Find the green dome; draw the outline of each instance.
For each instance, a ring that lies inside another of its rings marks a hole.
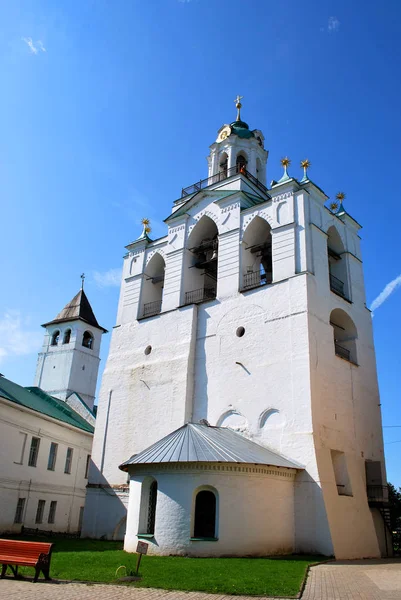
[[[232,123],[231,124],[232,134],[235,134],[239,136],[237,137],[248,139],[254,137],[255,137],[253,132],[249,130],[249,128],[248,124],[244,122],[239,120]]]

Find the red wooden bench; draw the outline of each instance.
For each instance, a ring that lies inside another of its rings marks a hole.
[[[14,540],[0,539],[0,565],[2,563],[1,578],[4,578],[8,565],[16,578],[18,574],[18,566],[30,566],[35,568],[34,582],[36,582],[41,570],[46,580],[50,580],[49,572],[52,548],[53,544],[48,543]]]

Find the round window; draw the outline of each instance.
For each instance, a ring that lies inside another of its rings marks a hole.
[[[237,337],[242,337],[245,333],[245,328],[242,326],[241,326],[237,328],[236,333]]]
[[[148,345],[145,349],[144,351],[145,355],[149,355],[150,354],[152,350],[152,346],[150,345]]]

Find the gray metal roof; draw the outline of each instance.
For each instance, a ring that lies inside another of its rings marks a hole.
[[[44,328],[51,324],[55,324],[75,320],[81,320],[101,330],[105,333],[107,333],[106,329],[99,325],[93,311],[85,292],[81,289],[74,297],[53,320],[42,325]]]
[[[221,427],[214,427],[204,424],[188,423],[152,445],[138,454],[134,455],[120,466],[121,470],[128,471],[128,465],[186,462],[216,462],[260,464],[299,469],[303,469],[302,465],[289,460],[267,448],[260,445],[227,428]]]

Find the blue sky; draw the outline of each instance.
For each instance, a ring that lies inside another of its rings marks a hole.
[[[39,325],[54,317],[79,288],[81,271],[87,273],[86,290],[100,323],[110,330],[114,324],[118,297],[118,273],[125,244],[139,236],[141,217],[150,217],[155,238],[165,233],[163,221],[182,188],[207,175],[205,157],[219,127],[235,118],[234,96],[244,95],[242,115],[251,127],[263,130],[269,154],[268,180],[281,176],[279,159],[287,154],[293,161],[289,174],[300,175],[299,160],[308,157],[313,164],[309,175],[333,198],[338,191],[346,191],[346,209],[364,226],[361,232],[368,305],[393,281],[382,304],[375,309],[374,328],[384,425],[401,425],[400,319],[401,275],[399,238],[400,216],[397,173],[401,158],[399,105],[401,94],[401,4],[397,1],[277,2],[270,0],[138,0],[92,1],[15,0],[0,3],[0,70],[3,76],[0,103],[1,292],[0,297],[0,371],[22,385],[31,385],[43,332]],[[401,486],[400,453],[401,427],[384,428],[389,481]],[[103,338],[102,364],[104,368],[110,335]]]

